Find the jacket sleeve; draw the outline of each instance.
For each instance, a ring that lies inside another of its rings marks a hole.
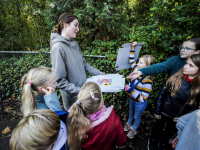
[[[63,50],[61,49],[51,49],[51,60],[52,66],[55,70],[56,74],[56,80],[58,84],[57,85],[60,89],[70,93],[78,93],[80,89],[80,87],[76,87],[73,83],[68,82],[68,80],[66,78],[68,73],[67,73],[66,69],[66,65],[67,59]]]
[[[58,97],[56,92],[50,95],[45,95],[44,98],[45,103],[48,108],[53,111],[63,111],[60,104]]]
[[[176,126],[178,130],[177,135],[178,133],[177,138],[179,139],[184,128],[187,123],[192,116],[195,115],[196,112],[199,111],[198,109],[197,111],[195,111],[191,113],[189,113],[180,117],[179,116],[178,123],[177,122]]]
[[[180,56],[178,55],[179,56],[174,56],[169,58],[165,61],[164,62],[151,65],[145,68],[140,69],[141,73],[142,71],[143,76],[152,75],[156,75],[162,73],[167,73],[174,67],[174,63],[173,63],[175,58]]]
[[[129,64],[130,63],[133,70],[133,71],[136,70],[137,66],[135,59],[134,53],[135,55],[135,50],[130,50],[129,60]]]
[[[161,115],[161,107],[165,100],[165,98],[168,92],[168,89],[166,88],[166,84],[165,84],[159,94],[159,95],[156,105],[155,110],[155,114],[160,115]]]
[[[152,81],[151,80],[147,80],[144,85],[143,88],[142,92],[140,96],[140,102],[145,102],[143,101],[147,100],[147,98],[148,98],[150,93],[152,89]]]
[[[142,90],[140,87],[136,86],[136,87],[131,93],[132,97],[138,101],[143,102],[148,98],[150,93],[152,89],[152,81],[151,80],[147,80],[143,85]],[[138,87],[138,91],[137,89]]]
[[[126,135],[125,133],[121,122],[119,117],[115,114],[116,116],[116,129],[115,130],[117,133],[115,141],[115,145],[121,147],[121,146],[125,146],[126,142],[126,138],[127,140]]]

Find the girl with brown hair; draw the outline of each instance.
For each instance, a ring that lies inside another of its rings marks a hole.
[[[78,95],[78,99],[72,106],[69,111],[67,122],[68,138],[68,143],[70,150],[77,150],[81,149],[92,150],[111,150],[115,149],[115,145],[120,146],[124,146],[126,142],[126,136],[123,130],[123,128],[119,118],[115,113],[113,106],[106,108],[104,104],[103,97],[100,88],[96,83],[92,82],[87,82],[82,86]]]
[[[199,108],[200,94],[200,54],[190,56],[187,60],[186,63],[182,69],[169,78],[160,93],[155,110],[155,115],[157,119],[150,138],[148,146],[148,149],[153,150],[157,144],[157,140],[158,133],[160,133],[164,127],[164,124],[167,123],[167,127],[166,127],[164,135],[161,140],[160,149],[167,149],[167,144],[169,140],[170,137],[177,131],[176,128],[176,124],[178,117],[179,117],[186,114],[191,112]]]
[[[104,74],[86,62],[82,55],[81,50],[77,42],[78,41],[73,40],[77,35],[79,31],[79,26],[78,17],[72,14],[66,13],[62,13],[58,19],[58,23],[51,34],[50,44],[51,48],[50,52],[52,65],[56,72],[56,80],[58,84],[57,86],[60,88],[64,107],[67,111],[73,103],[74,103],[81,86],[85,83],[86,79],[86,72],[88,72],[94,75]]]

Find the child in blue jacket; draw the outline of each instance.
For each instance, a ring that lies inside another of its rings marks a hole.
[[[37,109],[50,109],[53,111],[62,111],[58,97],[56,91],[55,93],[57,83],[56,80],[56,75],[54,69],[45,67],[39,67],[37,68],[31,69],[27,74],[23,76],[21,81],[22,93],[22,97],[21,102],[22,100],[22,112],[24,116],[26,116],[34,110]]]

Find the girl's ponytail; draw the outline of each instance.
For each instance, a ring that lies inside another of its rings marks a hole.
[[[90,121],[85,115],[81,107],[81,102],[80,104],[76,103],[74,103],[70,112],[68,116],[68,118],[67,122],[70,122],[70,125],[68,127],[68,131],[70,131],[68,137],[68,142],[70,149],[71,150],[76,150],[80,149],[81,145],[81,141],[84,136],[85,133],[89,128],[91,124]]]
[[[58,23],[55,27],[56,28],[53,28],[52,32],[55,33],[61,34],[62,30],[64,27],[64,23],[66,23],[70,24],[74,19],[78,19],[78,17],[72,14],[68,13],[64,12],[66,13],[64,13],[59,16]]]
[[[22,92],[23,90],[22,96],[22,100],[21,98],[22,102],[22,106],[21,110],[24,116],[24,117],[28,115],[30,113],[36,109],[36,103],[35,96],[32,90],[31,85],[32,87],[31,83],[28,83],[24,84],[23,82],[23,87],[21,88],[23,88]]]

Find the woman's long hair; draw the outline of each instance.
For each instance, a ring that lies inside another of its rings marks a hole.
[[[71,110],[68,115],[67,123],[68,137],[68,144],[70,148],[70,150],[79,150],[81,146],[81,142],[83,137],[84,137],[86,131],[90,129],[91,125],[91,123],[89,119],[87,117],[88,114],[92,114],[98,111],[99,110],[103,100],[101,90],[99,86],[95,83],[93,82],[87,82],[82,86],[78,95],[78,102],[76,102],[72,105]]]
[[[64,23],[68,23],[68,24],[72,22],[74,19],[78,19],[78,17],[72,14],[68,13],[64,12],[66,13],[64,13],[59,16],[58,23],[55,28],[54,28],[52,32],[56,33],[61,34],[61,32],[64,27]]]
[[[196,98],[200,91],[200,54],[195,54],[191,56],[187,59],[191,59],[194,64],[199,68],[198,71],[193,80],[191,88],[191,96],[189,104],[192,105],[196,103]],[[171,96],[174,97],[175,97],[180,88],[182,83],[185,78],[185,75],[183,73],[183,69],[182,69],[176,73],[168,79],[166,83],[166,87],[169,88],[169,92],[171,92]]]
[[[45,67],[39,67],[37,68],[31,69],[27,74],[22,77],[21,81],[22,95],[22,100],[21,98],[22,103],[22,107],[21,109],[24,116],[26,116],[34,110],[36,109],[36,103],[35,94],[39,92],[38,89],[39,86],[46,86],[52,78],[55,73],[54,69]]]
[[[60,128],[60,119],[58,115],[52,111],[48,109],[40,109],[34,111],[22,119],[14,130],[13,129],[12,135],[10,141],[10,149],[13,150],[44,150],[51,146],[56,140],[57,140]]]

